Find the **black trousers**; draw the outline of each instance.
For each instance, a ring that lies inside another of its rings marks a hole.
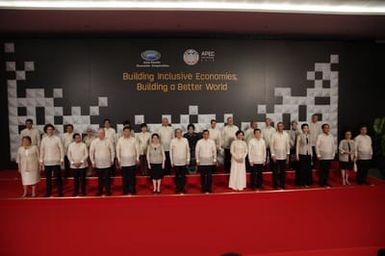
[[[296,159],[296,152],[295,148],[291,148],[290,150],[289,163],[289,168],[295,171],[295,177],[294,184],[296,185],[300,185],[299,182],[299,163]]]
[[[132,166],[128,166],[122,167],[122,184],[123,194],[127,194],[130,193],[135,194],[136,192],[136,165]]]
[[[72,169],[72,171],[74,179],[74,195],[77,195],[79,192],[79,184],[80,186],[81,194],[85,195],[86,193],[86,168],[81,168],[83,169]]]
[[[224,151],[224,171],[227,173],[229,173],[231,168],[231,154],[230,149],[225,148]]]
[[[274,164],[271,157],[271,153],[270,148],[266,148],[266,163],[265,167],[266,171],[272,171],[273,167],[274,169]]]
[[[178,193],[185,192],[186,178],[187,167],[185,166],[175,166],[175,176],[176,192]]]
[[[70,162],[67,156],[65,154],[64,159],[64,177],[70,177]]]
[[[211,193],[212,191],[212,175],[214,167],[214,165],[201,165],[203,166],[199,166],[200,175],[201,183],[201,190],[203,193],[207,192]]]
[[[311,155],[299,155],[299,160],[298,177],[298,181],[297,181],[299,186],[308,186],[312,185],[312,169],[311,164],[312,158],[311,160]]]
[[[164,174],[166,175],[170,175],[171,173],[171,168],[170,153],[169,151],[165,151],[165,163]]]
[[[56,178],[56,181],[57,185],[58,195],[61,196],[63,195],[63,187],[61,173],[60,165],[56,165],[52,166],[46,166],[44,167],[46,179],[46,196],[51,196],[52,190],[52,176],[53,174]]]
[[[253,189],[257,188],[261,188],[263,185],[263,164],[255,164],[252,166],[250,166],[250,187]]]
[[[286,160],[275,160],[277,161],[273,162],[273,169],[272,167],[273,175],[273,188],[276,189],[279,187],[284,188],[285,188],[286,170]]]
[[[368,170],[369,170],[371,164],[371,160],[357,160],[357,172],[356,176],[357,184],[363,184],[367,183]]]
[[[312,161],[311,165],[312,169],[316,169],[317,159],[318,161],[317,156],[316,147],[314,146],[312,146]]]
[[[109,195],[111,194],[111,167],[107,168],[97,168],[96,171],[98,178],[98,190],[97,194],[100,195],[103,193],[103,188],[105,188],[106,194]]]
[[[329,174],[332,160],[320,160],[319,172],[319,184],[321,187],[328,186],[329,186],[328,181]]]
[[[148,164],[146,155],[140,155],[140,164],[141,174],[145,176],[146,175],[148,175]]]

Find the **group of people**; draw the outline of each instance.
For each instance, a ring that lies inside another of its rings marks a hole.
[[[313,184],[312,171],[319,163],[319,186],[330,187],[328,180],[331,163],[335,158],[337,151],[334,138],[330,133],[330,128],[327,123],[321,124],[318,120],[318,115],[313,115],[311,122],[302,124],[299,129],[297,121],[292,121],[290,129],[286,131],[283,123],[279,121],[274,129],[271,118],[265,119],[265,128],[259,129],[256,121],[250,122],[250,127],[245,131],[240,130],[234,123],[233,117],[228,117],[222,131],[218,129],[216,120],[211,120],[210,128],[197,133],[193,124],[189,124],[185,135],[180,128],[173,129],[167,118],[162,118],[162,124],[156,133],[151,133],[145,123],[141,125],[141,131],[136,135],[128,122],[125,123],[122,133],[117,134],[109,119],[105,119],[102,127],[97,130],[96,137],[92,129],[88,129],[85,135],[74,132],[74,127],[70,123],[66,127],[66,131],[60,138],[55,132],[55,127],[51,124],[45,125],[43,137],[33,125],[32,119],[26,120],[26,128],[20,132],[21,145],[17,153],[17,162],[24,190],[22,197],[28,196],[28,186],[32,187],[32,196],[36,196],[36,185],[40,180],[40,171],[44,171],[46,179],[46,198],[52,195],[52,176],[56,177],[58,196],[63,196],[62,168],[66,169],[64,175],[69,176],[69,169],[73,175],[74,185],[73,196],[86,195],[86,180],[87,172],[95,170],[98,177],[98,188],[97,195],[111,195],[111,177],[118,168],[122,172],[122,194],[136,194],[136,173],[139,165],[142,175],[151,175],[153,193],[160,193],[163,175],[171,175],[171,168],[175,173],[176,193],[186,193],[186,174],[199,170],[201,178],[201,192],[212,193],[212,175],[218,163],[218,157],[223,153],[224,171],[230,174],[228,187],[239,192],[246,188],[246,170],[250,171],[250,187],[254,190],[263,188],[263,171],[267,169],[272,170],[273,189],[286,189],[286,170],[290,165],[295,171],[295,185],[307,188]],[[350,185],[349,172],[357,168],[357,184],[367,183],[367,176],[373,152],[371,139],[367,134],[367,127],[362,126],[359,134],[353,141],[351,131],[346,131],[344,139],[339,143],[338,152],[343,185]]]

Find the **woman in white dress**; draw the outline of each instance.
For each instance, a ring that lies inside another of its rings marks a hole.
[[[236,139],[231,144],[230,149],[231,157],[232,155],[231,162],[231,168],[230,173],[229,188],[238,191],[242,191],[246,186],[246,171],[245,160],[248,151],[246,142],[244,140],[244,133],[241,131],[236,131]]]
[[[24,192],[23,191],[22,197],[26,197],[28,194],[28,186],[32,186],[32,197],[36,197],[36,184],[40,181],[39,156],[39,151],[36,145],[31,145],[32,143],[31,137],[25,135],[22,139],[22,146],[18,150],[17,154],[16,161],[18,165],[18,170],[21,175]]]

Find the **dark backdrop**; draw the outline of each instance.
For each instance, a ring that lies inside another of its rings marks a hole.
[[[339,54],[339,63],[331,67],[339,72],[339,93],[338,124],[340,133],[347,128],[357,129],[361,123],[371,124],[375,117],[384,115],[383,99],[385,45],[372,42],[333,41],[254,40],[189,38],[143,39],[112,38],[106,39],[94,38],[76,39],[7,39],[2,42],[15,42],[15,52],[11,57],[2,50],[0,63],[1,85],[1,168],[8,168],[10,164],[7,91],[6,80],[13,79],[14,73],[5,71],[5,61],[14,59],[18,70],[23,68],[24,61],[35,61],[35,71],[27,73],[27,81],[18,81],[18,97],[25,97],[25,88],[44,88],[45,97],[53,97],[52,88],[63,88],[63,98],[55,98],[55,106],[63,106],[63,115],[71,115],[71,106],[80,106],[82,115],[90,115],[89,106],[98,106],[98,97],[108,97],[108,107],[99,107],[100,115],[90,117],[91,123],[101,123],[103,118],[108,117],[116,123],[120,123],[127,118],[133,122],[136,114],[144,114],[146,123],[159,123],[161,114],[173,114],[173,123],[179,123],[179,114],[188,114],[188,105],[198,105],[200,114],[216,114],[218,120],[222,122],[224,113],[233,113],[238,121],[246,122],[251,119],[263,120],[265,115],[257,113],[257,104],[265,104],[268,112],[273,111],[273,104],[278,104],[283,100],[274,95],[274,88],[281,87],[291,88],[293,96],[304,96],[307,88],[315,87],[313,82],[306,79],[306,71],[312,70],[316,62],[328,62],[331,54]],[[135,87],[136,81],[122,81],[122,72],[136,72],[197,72],[220,73],[228,72],[237,74],[238,81],[227,81],[229,90],[218,92],[199,91],[195,92],[136,92]],[[148,49],[157,49],[162,55],[160,62],[171,66],[168,68],[135,68],[136,64],[143,63],[139,53]],[[201,61],[192,67],[183,63],[183,52],[190,47],[200,53],[205,50],[215,51],[215,60]],[[55,123],[65,123],[60,117],[55,117]],[[196,122],[195,116],[190,116],[190,122]],[[37,120],[44,123],[44,117]]]

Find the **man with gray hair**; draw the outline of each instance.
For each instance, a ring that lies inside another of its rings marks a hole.
[[[89,154],[92,165],[92,167],[96,169],[97,174],[98,178],[98,189],[97,196],[101,196],[103,193],[103,188],[105,187],[107,197],[111,195],[111,183],[110,179],[111,173],[111,168],[114,162],[115,154],[115,150],[113,144],[110,139],[106,138],[106,134],[104,128],[99,128],[97,134],[98,138],[92,141]]]

